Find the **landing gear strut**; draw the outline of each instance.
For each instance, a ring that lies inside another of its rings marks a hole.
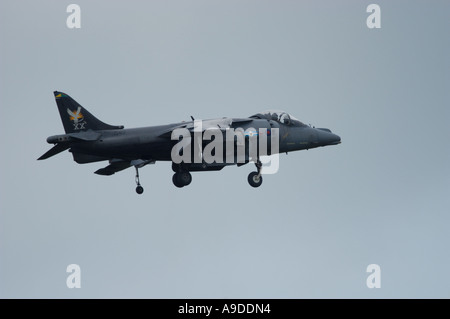
[[[248,181],[250,185],[250,186],[255,187],[255,188],[260,186],[261,185],[263,180],[261,175],[261,171],[262,165],[261,160],[260,162],[259,158],[255,164],[257,171],[255,172],[251,172],[248,176]]]
[[[142,194],[144,192],[144,188],[140,185],[139,175],[138,168],[139,167],[135,166],[136,171],[136,175],[135,180],[137,185],[136,189],[136,193],[138,194]]]

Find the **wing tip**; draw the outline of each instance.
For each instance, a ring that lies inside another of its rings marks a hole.
[[[106,168],[101,168],[94,172],[95,174],[105,176],[110,176],[114,174],[115,174],[115,172]]]

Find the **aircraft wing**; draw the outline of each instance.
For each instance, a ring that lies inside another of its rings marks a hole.
[[[130,167],[133,166],[140,168],[148,164],[154,164],[155,162],[156,161],[148,160],[144,160],[140,159],[131,161],[118,159],[112,159],[114,160],[110,160],[110,164],[109,165],[94,172],[96,174],[100,175],[109,176],[114,174],[117,172],[121,171]]]
[[[196,131],[200,131],[203,132],[208,129],[219,129],[224,133],[227,129],[238,126],[236,124],[248,123],[254,120],[250,118],[222,118],[220,119],[214,119],[198,121],[194,121],[182,124],[171,128],[163,132],[158,136],[163,137],[170,137],[173,131],[176,129],[184,128],[188,130],[192,133]]]
[[[235,118],[223,118],[219,119],[204,120],[196,122],[196,121],[190,123],[185,127],[192,132],[198,130],[204,131],[208,129],[220,129],[221,131],[225,131],[230,128],[237,128],[239,124],[248,123],[253,121],[253,119],[247,118],[241,118],[243,119]]]

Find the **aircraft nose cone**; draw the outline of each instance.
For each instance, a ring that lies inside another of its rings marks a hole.
[[[339,144],[341,143],[341,139],[340,136],[337,135],[332,133],[333,136],[332,141],[330,144],[334,145]]]
[[[341,143],[341,138],[337,135],[331,132],[330,130],[326,129],[318,129],[318,136],[319,144],[324,145],[336,145]]]

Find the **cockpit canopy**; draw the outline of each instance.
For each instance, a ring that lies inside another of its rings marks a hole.
[[[302,122],[293,116],[281,110],[268,110],[261,112],[251,116],[250,118],[263,119],[272,120],[282,124],[296,126],[306,126]]]

